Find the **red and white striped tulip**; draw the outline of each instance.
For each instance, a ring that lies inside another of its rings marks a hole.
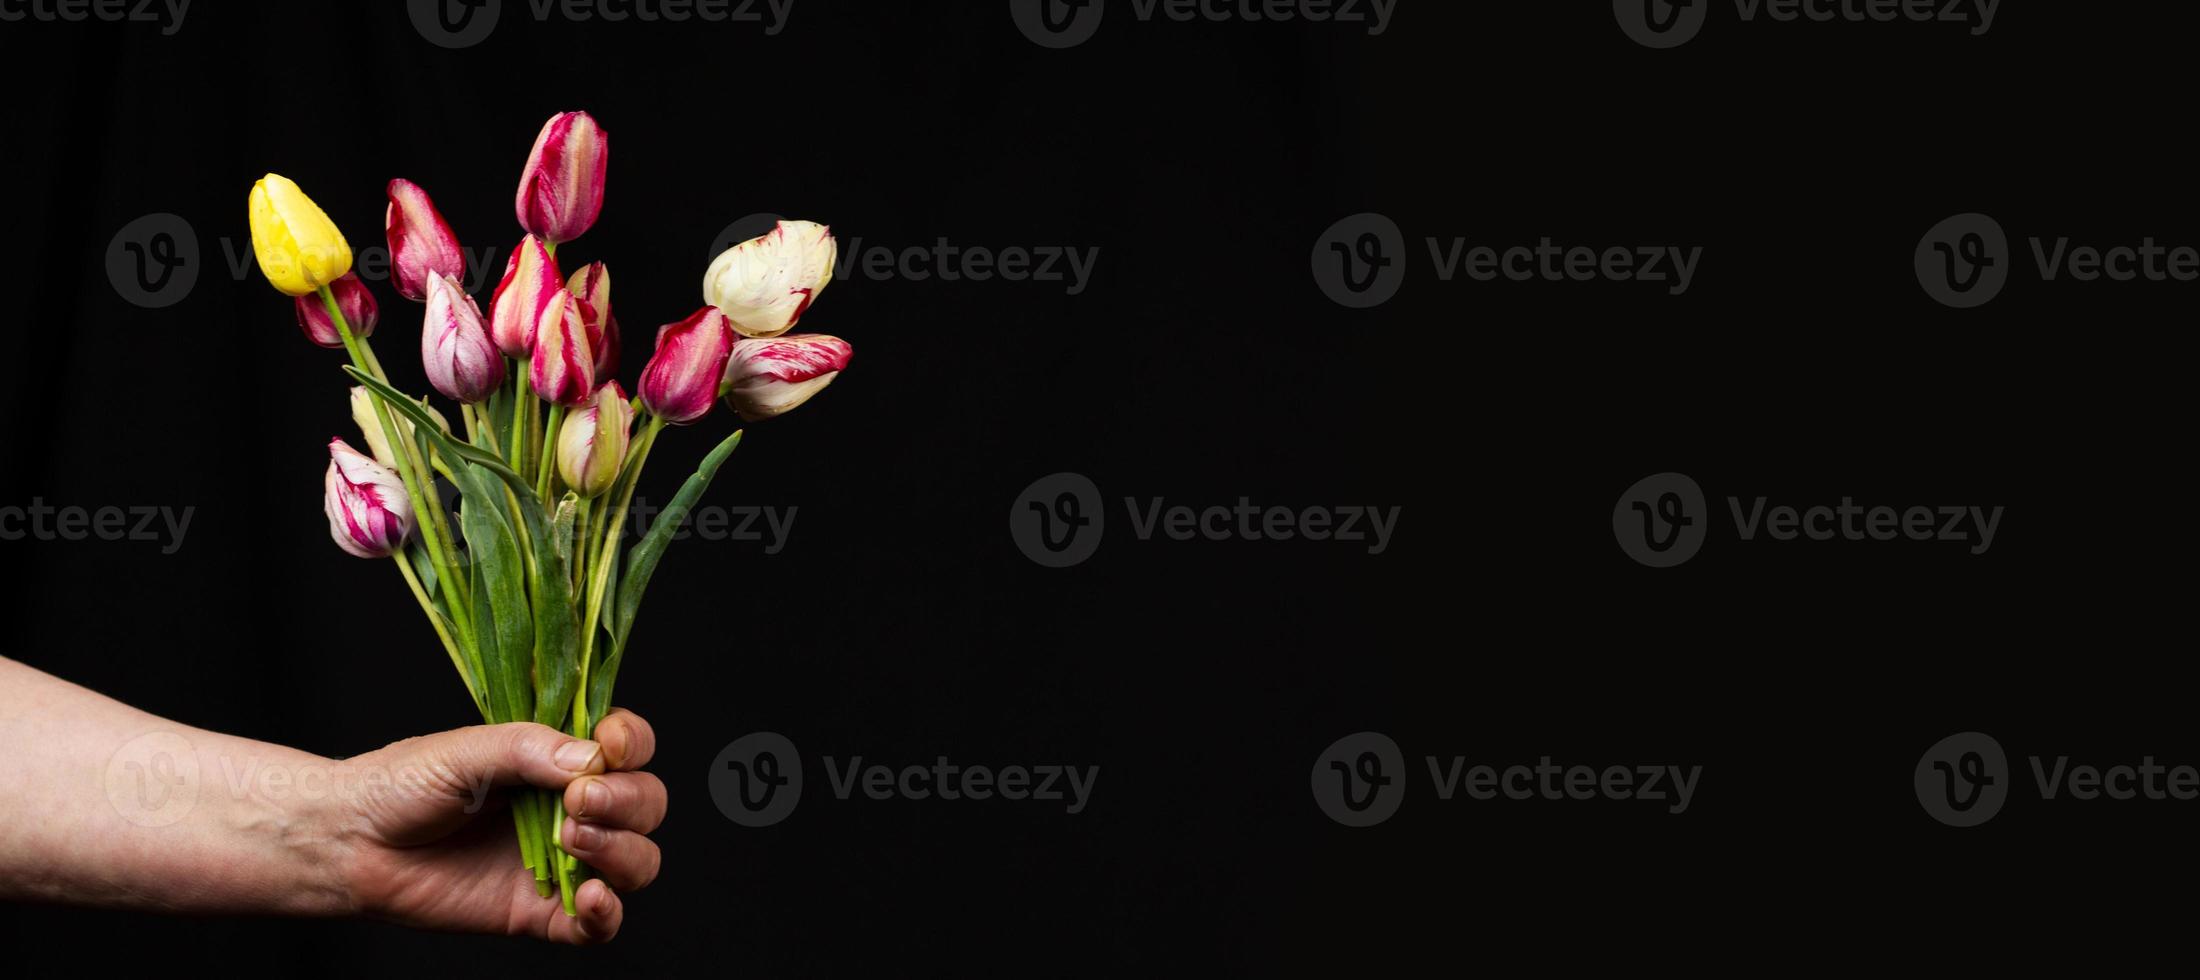
[[[707,305],[682,321],[660,327],[655,352],[643,374],[640,392],[644,404],[652,413],[673,424],[689,424],[707,415],[716,399],[728,359],[737,337],[722,312]]]
[[[505,377],[504,363],[477,306],[456,279],[445,273],[432,272],[429,279],[422,342],[423,363],[431,385],[444,395],[464,404],[484,402],[502,383]]]
[[[535,393],[545,401],[576,407],[587,402],[594,388],[594,369],[579,299],[560,288],[544,309],[536,330],[531,362],[530,380]]]
[[[611,306],[611,280],[606,263],[598,261],[576,271],[567,282],[567,289],[581,300],[583,317],[595,366],[595,380],[598,384],[611,380],[616,375],[621,351],[620,331]]]
[[[387,186],[386,232],[393,282],[400,294],[415,302],[426,300],[432,275],[440,275],[462,280],[465,270],[465,258],[457,237],[423,188],[407,180],[394,178]]]
[[[332,439],[329,446],[331,461],[325,476],[325,509],[329,519],[332,538],[343,551],[361,558],[385,558],[401,549],[412,529],[414,515],[408,494],[399,476],[369,457],[359,453],[340,439]]]
[[[747,337],[772,338],[791,330],[831,280],[837,259],[837,245],[827,226],[807,221],[780,221],[771,233],[728,249],[714,260],[704,278],[705,301],[722,310],[736,331]]]
[[[526,360],[535,346],[535,331],[546,309],[563,287],[558,267],[541,240],[530,234],[520,244],[508,261],[504,275],[493,295],[490,317],[490,334],[497,347],[508,357]]]
[[[735,344],[725,370],[723,389],[728,402],[743,420],[752,422],[776,417],[801,405],[831,383],[852,359],[852,346],[839,338],[825,335],[805,334],[763,339],[746,337]]]
[[[378,305],[371,293],[355,273],[348,272],[328,285],[329,289],[354,337],[361,340],[371,336],[378,321]],[[316,292],[294,297],[298,325],[308,340],[324,348],[341,349],[345,346],[325,303]]]
[[[538,136],[520,180],[516,202],[518,221],[529,233],[555,244],[578,238],[595,223],[603,206],[609,137],[586,112],[564,112],[551,118]]]
[[[634,413],[628,394],[615,381],[599,387],[590,406],[566,418],[558,437],[556,459],[560,475],[569,488],[584,498],[593,498],[609,490],[619,475],[629,447]]]

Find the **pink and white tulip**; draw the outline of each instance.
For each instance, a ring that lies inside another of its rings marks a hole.
[[[603,206],[609,137],[586,112],[565,112],[550,118],[539,135],[522,174],[516,199],[516,212],[520,225],[532,234],[552,243],[563,243],[579,237],[595,223]]]
[[[372,335],[378,321],[378,305],[371,293],[355,273],[347,272],[328,287],[355,339],[365,339]],[[345,346],[335,323],[331,318],[326,305],[317,292],[293,298],[298,324],[309,341],[325,348],[341,349]]]
[[[393,283],[404,298],[418,302],[427,298],[431,277],[440,275],[463,280],[465,269],[465,258],[457,237],[423,188],[407,180],[394,178],[388,185],[385,223]]]
[[[584,498],[593,498],[609,490],[619,475],[629,448],[634,413],[629,396],[615,381],[598,388],[590,406],[566,418],[558,437],[556,460],[560,475],[569,488]]]
[[[545,401],[576,407],[587,402],[594,387],[594,367],[585,329],[580,301],[569,292],[559,289],[544,309],[536,330],[531,362],[530,380],[535,393]]]
[[[831,280],[837,259],[837,246],[828,226],[806,221],[780,221],[771,233],[729,249],[715,259],[704,276],[704,300],[723,311],[736,331],[747,337],[772,338],[791,330]]]
[[[611,282],[606,263],[598,261],[576,271],[567,282],[567,289],[581,300],[583,317],[595,367],[595,380],[598,384],[614,379],[619,364],[621,339],[618,324],[612,313],[610,288]]]
[[[493,295],[490,316],[490,334],[497,347],[507,356],[523,360],[528,358],[535,344],[535,331],[546,309],[563,287],[558,267],[541,240],[530,234],[520,244],[508,261],[504,275]]]
[[[477,304],[450,275],[437,272],[430,274],[422,339],[423,362],[429,381],[440,393],[464,404],[484,402],[505,380],[504,362],[492,340]]]
[[[798,407],[829,385],[852,360],[852,346],[839,338],[825,335],[805,334],[766,339],[746,338],[735,343],[726,367],[722,387],[729,404],[743,420],[752,422],[772,418]]]
[[[660,327],[655,352],[643,374],[640,392],[644,404],[652,413],[673,424],[689,424],[707,415],[716,399],[724,371],[737,337],[722,312],[707,305],[682,321]]]
[[[412,528],[414,516],[409,497],[399,476],[370,457],[359,453],[340,439],[333,439],[329,446],[331,461],[325,476],[325,506],[332,538],[346,552],[360,558],[384,558],[401,549]]]

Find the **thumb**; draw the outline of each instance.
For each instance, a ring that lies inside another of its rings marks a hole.
[[[468,785],[528,785],[551,790],[561,790],[576,777],[604,772],[604,755],[598,742],[577,738],[543,725],[525,721],[501,724],[474,726],[422,737],[401,744],[409,762],[432,771],[446,772]]]

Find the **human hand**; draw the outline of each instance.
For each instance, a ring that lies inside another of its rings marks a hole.
[[[401,774],[333,800],[323,818],[332,821],[345,867],[343,874],[357,911],[417,927],[450,931],[516,934],[575,944],[605,943],[620,929],[624,909],[618,894],[644,888],[658,875],[662,853],[645,835],[657,829],[667,811],[667,789],[655,775],[637,771],[654,753],[654,732],[641,718],[621,708],[602,719],[593,742],[530,723],[476,726],[409,739],[339,764]],[[575,916],[567,917],[557,897],[537,895],[534,878],[522,867],[512,819],[490,787],[523,785],[562,792],[567,819],[559,833],[565,848],[599,874],[577,890]]]

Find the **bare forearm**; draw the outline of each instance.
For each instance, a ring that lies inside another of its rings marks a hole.
[[[327,779],[337,764],[307,753],[170,722],[0,657],[0,769],[0,897],[170,911],[336,914],[351,910],[340,873],[342,844],[312,783]]]

